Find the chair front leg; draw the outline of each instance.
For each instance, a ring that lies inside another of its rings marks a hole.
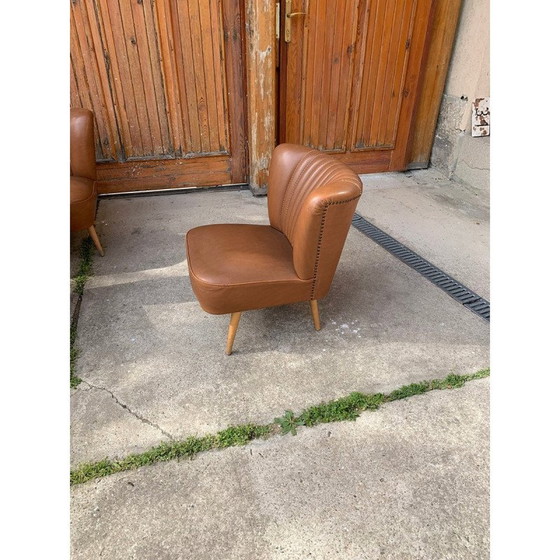
[[[310,300],[310,304],[315,330],[319,331],[321,328],[320,320],[319,315],[318,303],[317,300]]]
[[[231,314],[230,322],[228,330],[228,335],[227,339],[226,352],[225,350],[226,355],[230,355],[232,353],[232,349],[236,333],[239,323],[241,315],[241,312],[236,312]]]

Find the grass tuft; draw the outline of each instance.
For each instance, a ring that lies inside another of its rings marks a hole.
[[[420,383],[414,383],[400,388],[393,391],[384,397],[385,402],[390,402],[406,398],[417,395],[422,394],[430,390],[433,382],[424,381]]]
[[[78,350],[75,346],[75,342],[77,334],[76,324],[72,324],[70,328],[70,387],[73,388],[77,387],[81,383],[81,379],[76,375],[76,362],[78,355]]]
[[[215,437],[215,447],[220,448],[224,448],[234,446],[239,446],[244,445],[251,440],[264,437],[270,433],[270,426],[266,425],[262,426],[251,424],[235,426],[233,426],[217,433]]]
[[[231,427],[216,434],[199,437],[192,436],[182,441],[165,442],[140,454],[132,454],[120,460],[112,460],[106,459],[96,462],[83,464],[71,471],[71,484],[80,484],[96,478],[101,478],[108,475],[124,471],[132,470],[157,463],[186,458],[190,458],[200,453],[214,449],[245,445],[251,440],[264,437],[270,433],[270,427],[250,424]]]
[[[376,410],[383,404],[421,394],[434,390],[445,390],[463,387],[466,382],[490,376],[490,369],[484,369],[472,374],[462,375],[451,374],[444,378],[406,385],[388,394],[377,393],[371,395],[355,392],[341,398],[307,408],[298,416],[288,409],[281,418],[275,418],[272,424],[262,425],[248,424],[230,427],[215,434],[198,437],[193,436],[181,441],[165,442],[140,454],[132,454],[120,460],[105,460],[83,464],[70,472],[70,481],[72,485],[78,484],[120,472],[175,459],[190,458],[205,451],[245,445],[252,440],[265,438],[275,433],[276,424],[280,426],[282,434],[291,433],[296,436],[298,426],[313,426],[318,424],[348,420],[356,420],[360,413],[366,410]]]
[[[377,394],[369,395],[357,392],[354,392],[349,395],[333,401],[310,407],[303,412],[299,417],[306,426],[312,426],[321,423],[335,422],[349,420],[355,420],[363,410],[376,410],[383,401],[383,394]]]
[[[78,270],[74,278],[74,292],[79,295],[83,295],[84,287],[87,281],[93,274],[93,262],[94,244],[89,236],[83,240],[80,249],[80,261]]]

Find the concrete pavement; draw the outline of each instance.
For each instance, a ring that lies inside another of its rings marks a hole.
[[[488,379],[468,383],[463,389],[437,391],[391,404],[376,411],[365,413],[355,422],[334,423],[303,430],[296,436],[279,436],[243,447],[204,454],[192,460],[174,461],[108,477],[73,488],[72,501],[72,557],[76,560],[98,558],[125,559],[244,559],[297,560],[305,558],[319,559],[386,560],[483,559],[489,557],[488,450]]]
[[[247,190],[129,198],[101,199],[96,225],[107,256],[94,258],[95,275],[87,282],[79,317],[77,374],[85,381],[72,392],[72,465],[142,451],[162,441],[215,432],[228,426],[248,422],[267,423],[287,409],[295,411],[357,391],[383,393],[409,383],[459,373],[471,373],[489,365],[489,326],[480,319],[352,227],[329,296],[320,303],[322,331],[314,332],[307,304],[244,313],[231,357],[224,356],[228,317],[211,316],[202,311],[189,288],[183,234],[199,224],[225,222],[267,223],[266,198],[254,198]],[[383,415],[391,415],[394,433],[378,424],[381,410],[364,416],[356,423],[339,424],[340,446],[324,457],[320,442],[333,425],[304,430],[305,434],[256,442],[244,449],[209,453],[191,462],[154,466],[133,474],[146,478],[138,511],[119,486],[126,473],[73,488],[73,544],[75,558],[97,558],[104,542],[106,558],[483,558],[487,556],[487,526],[474,520],[487,518],[487,419],[486,381],[479,381],[459,390],[440,392],[385,406]],[[486,194],[449,182],[432,170],[364,176],[365,187],[358,212],[484,297],[488,297],[488,207]],[[250,513],[263,509],[263,493],[250,493],[240,481],[247,477],[245,455],[264,445],[277,460],[266,463],[261,474],[278,495],[277,512],[288,511],[293,497],[281,484],[274,490],[269,476],[293,478],[299,467],[289,459],[303,453],[313,465],[322,465],[316,483],[324,479],[325,504],[337,497],[330,491],[350,478],[369,481],[371,460],[380,460],[375,452],[356,459],[356,447],[368,447],[383,442],[395,478],[407,477],[409,493],[379,487],[366,494],[385,512],[363,536],[370,548],[357,548],[352,544],[374,514],[370,506],[353,515],[349,534],[331,537],[329,532],[351,513],[346,506],[312,513],[315,524],[305,537],[295,521],[267,540],[262,536],[274,530],[275,517]],[[429,454],[435,450],[427,433],[429,420],[438,435],[437,449],[429,464],[438,464],[449,479],[441,487],[437,470],[423,473],[420,462],[407,462],[397,435],[400,427],[423,435],[414,445]],[[439,525],[430,526],[428,513],[402,515],[402,496],[424,496],[441,515],[455,504],[456,510],[437,549]],[[166,484],[179,479],[199,497],[197,514],[161,493]],[[92,524],[90,504],[100,491],[114,497],[107,514]],[[455,493],[465,475],[476,489],[477,505],[473,510]],[[127,524],[119,534],[110,529],[126,512]],[[407,406],[434,401],[423,411],[404,412]],[[400,525],[415,520],[405,541]],[[478,458],[457,465],[478,447]],[[220,534],[214,546],[205,526]],[[165,537],[156,529],[167,522],[170,528]],[[222,515],[226,497],[232,514]],[[457,417],[454,405],[465,411]],[[177,548],[178,542],[193,549]]]

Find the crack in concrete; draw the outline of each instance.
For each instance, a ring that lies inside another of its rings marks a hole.
[[[94,387],[90,386],[86,388],[81,385],[83,381],[82,379],[81,382],[78,386],[74,387],[76,388],[71,389],[71,393],[70,397],[71,401],[77,395],[81,392],[91,391],[90,390]]]
[[[82,379],[82,382],[90,387],[98,390],[107,392],[117,404],[132,415],[143,423],[147,424],[154,428],[158,430],[164,435],[173,441],[175,438],[156,424],[147,419],[143,417],[139,414],[131,409],[125,404],[120,401],[114,394],[113,392],[106,388],[97,386],[87,381]]]
[[[471,169],[475,170],[488,171],[490,170],[489,167],[479,167],[472,165],[470,165],[467,161],[463,160],[459,160],[456,166],[462,163]]]

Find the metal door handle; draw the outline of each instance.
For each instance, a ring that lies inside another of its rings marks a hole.
[[[291,40],[291,20],[293,17],[302,15],[304,16],[308,14],[304,12],[291,12],[292,6],[292,0],[285,0],[285,9],[284,32],[284,38],[286,43],[289,43]]]

